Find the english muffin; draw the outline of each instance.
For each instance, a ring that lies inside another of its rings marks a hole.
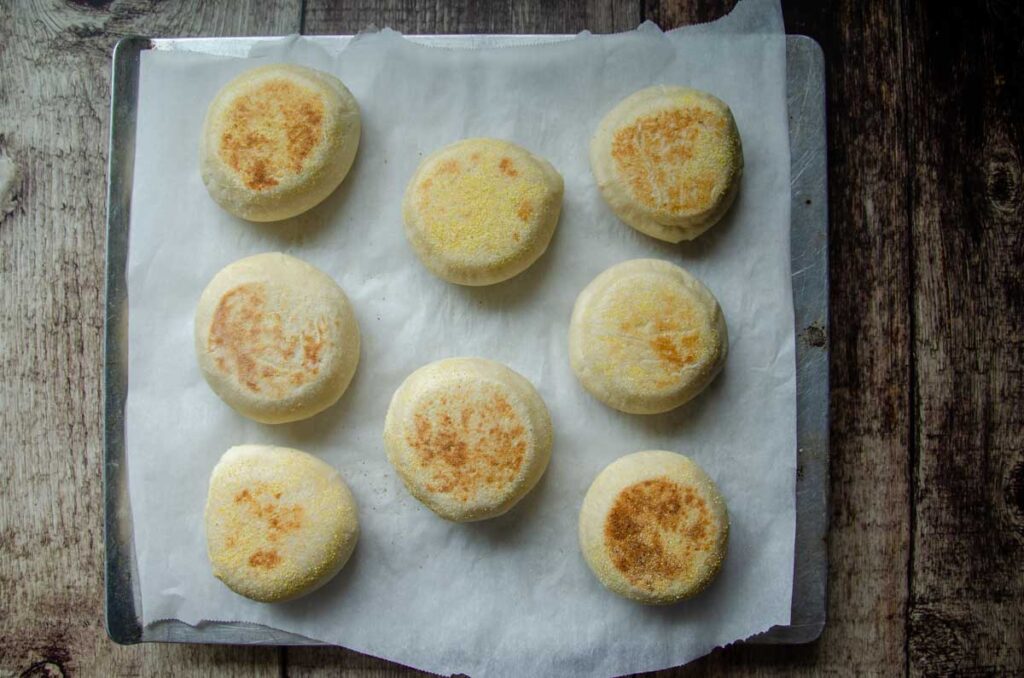
[[[587,391],[609,406],[628,413],[651,414],[668,411],[691,399],[707,386],[720,371],[727,355],[728,339],[725,320],[717,300],[701,282],[680,267],[661,260],[637,259],[618,264],[601,273],[579,294],[572,313],[569,331],[569,354],[571,367]]]
[[[386,415],[384,439],[388,457],[411,494],[442,518],[461,523],[499,516],[511,508],[534,487],[548,465],[552,444],[552,426],[548,411],[539,394],[525,378],[497,362],[476,358],[452,358],[431,363],[413,372],[396,391]]]
[[[345,293],[329,276],[307,263],[279,252],[246,257],[227,266],[215,275],[200,297],[195,316],[195,347],[201,372],[215,393],[242,415],[263,423],[284,423],[308,418],[334,404],[348,387],[359,361],[360,337],[358,325]]]
[[[301,214],[321,202],[337,188],[351,168],[360,140],[360,115],[356,100],[340,80],[327,73],[296,65],[274,64],[247,71],[225,84],[208,108],[201,140],[200,157],[202,179],[213,199],[225,210],[247,220],[258,222],[276,221]]]
[[[323,585],[340,571],[352,554],[359,534],[357,507],[351,492],[337,471],[319,459],[298,450],[260,445],[244,445],[231,448],[223,456],[212,472],[205,512],[208,555],[214,575],[236,593],[261,602],[285,601],[304,595]]]
[[[524,271],[543,254],[551,239],[559,217],[563,193],[563,179],[548,162],[511,143],[494,139],[477,138],[460,141],[441,149],[422,161],[407,187],[403,203],[403,215],[407,235],[414,250],[426,267],[438,277],[457,284],[480,286],[504,281]]]
[[[735,199],[743,167],[743,156],[739,132],[729,107],[722,101],[707,93],[683,87],[659,85],[638,91],[620,102],[602,120],[591,142],[591,167],[602,194],[614,212],[629,225],[650,236],[673,243],[696,238],[721,219]]]
[[[705,588],[719,572],[726,554],[729,526],[726,504],[715,483],[699,466],[685,456],[665,451],[642,451],[622,457],[605,468],[596,478],[585,496],[579,519],[579,536],[582,553],[591,569],[604,586],[622,596],[647,604],[669,604],[691,597]]]

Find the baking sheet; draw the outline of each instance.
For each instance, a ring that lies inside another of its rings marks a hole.
[[[787,35],[787,94],[790,125],[791,173],[791,253],[797,352],[797,421],[796,528],[793,596],[790,624],[776,626],[745,641],[749,643],[806,643],[818,638],[824,626],[826,608],[829,450],[828,315],[828,243],[823,52],[818,44],[808,36]],[[177,620],[165,620],[142,627],[139,611],[141,604],[132,543],[132,526],[124,465],[123,415],[127,385],[127,347],[125,269],[135,141],[135,123],[140,53],[148,49],[195,51],[216,54],[237,52],[267,38],[214,38],[154,39],[131,37],[120,39],[114,50],[112,82],[107,231],[107,273],[104,376],[106,577],[106,627],[111,639],[123,644],[142,642],[295,645],[322,645],[317,641],[266,626],[234,622],[207,622],[194,627]],[[536,44],[567,39],[564,35],[419,35],[408,38],[425,45],[465,47]],[[352,36],[332,36],[331,42],[344,42]]]
[[[613,218],[609,219],[607,216],[603,216],[599,214],[587,214],[588,210],[591,212],[600,212],[600,209],[595,209],[595,205],[598,208],[603,208],[603,206],[596,198],[596,193],[592,196],[590,196],[579,202],[585,202],[589,205],[581,205],[581,213],[577,215],[577,218],[571,219],[564,218],[559,228],[560,232],[560,236],[556,236],[556,241],[552,251],[537,265],[541,266],[544,265],[545,260],[552,257],[554,255],[559,257],[566,262],[566,265],[572,265],[583,264],[584,268],[589,265],[595,270],[585,272],[579,275],[584,285],[594,272],[595,273],[603,267],[603,265],[598,266],[591,261],[585,261],[586,259],[593,258],[588,256],[578,257],[573,257],[573,252],[578,255],[587,253],[576,252],[572,244],[573,242],[571,236],[568,237],[569,247],[573,250],[565,254],[559,254],[559,252],[567,252],[564,250],[557,249],[563,247],[558,243],[563,237],[567,228],[576,228],[581,227],[576,224],[579,224],[586,220],[601,222],[602,218],[611,233],[609,234],[601,234],[605,236],[610,236],[611,240],[607,240],[603,243],[610,249],[611,247],[624,248],[629,249],[629,254],[626,256],[617,257],[613,255],[609,262],[620,260],[629,256],[643,256],[647,255],[664,256],[667,258],[671,258],[674,254],[678,254],[673,248],[654,246],[652,252],[651,242],[635,238],[631,240],[632,232],[621,224],[616,223]],[[515,308],[515,304],[519,302],[524,295],[514,291],[510,295],[504,297],[500,295],[491,297],[486,297],[479,299],[472,299],[471,301],[485,302],[488,299],[495,301],[495,307],[494,314],[498,314],[500,322],[498,327],[504,330],[508,328],[509,324],[517,325],[525,316],[526,311],[520,311]],[[549,400],[549,405],[552,405],[552,397],[547,390],[558,390],[559,386],[566,386],[578,388],[573,382],[567,381],[560,383],[558,381],[559,377],[557,372],[553,375],[548,375],[542,374],[539,376],[536,374],[530,374],[529,370],[523,368],[515,362],[517,354],[515,350],[511,350],[508,356],[504,358],[506,362],[523,372],[538,384],[542,391]],[[677,434],[676,430],[679,426],[679,422],[666,420],[666,421],[658,423],[651,428],[653,429],[642,433],[648,435],[648,440],[651,436],[659,440],[664,440],[668,438],[670,442],[674,440],[685,439],[687,432],[687,430]],[[308,246],[308,243],[301,239],[302,234],[308,235],[308,231],[304,231],[296,229],[293,235],[299,239],[297,240],[286,238],[289,246],[295,248],[291,250],[294,253],[301,253],[305,251],[301,248]],[[685,247],[682,259],[686,265],[700,273],[699,264],[696,259],[702,256],[709,256],[698,252],[686,252]],[[552,159],[555,163],[563,172],[566,176],[567,192],[567,200],[570,201],[569,193],[571,193],[573,182],[570,178],[570,172],[563,168],[555,156],[551,153],[545,153],[542,149],[538,149],[538,147],[534,146],[534,151],[540,151]],[[356,296],[350,286],[346,284],[342,276],[339,276],[337,269],[337,263],[334,261],[334,268],[332,268],[332,263],[330,262],[317,261],[313,258],[312,260],[331,272],[335,273],[341,280],[344,287],[348,290],[350,295],[354,297]],[[748,176],[746,180],[750,181],[752,156],[751,153],[751,139],[749,138],[748,131],[744,130],[744,125],[741,118],[740,121],[740,127],[744,134],[744,140],[748,146],[748,169]],[[703,274],[703,276],[712,285],[712,289],[719,293],[720,298],[723,298],[723,305],[726,306],[726,312],[728,317],[730,312],[727,302],[726,304],[723,293],[715,286],[712,273],[710,272]],[[552,354],[547,356],[549,363],[546,365],[542,363],[539,370],[534,370],[537,372],[544,373],[546,368],[555,361],[557,361],[559,353],[563,354],[558,346],[558,350],[548,351]],[[131,442],[131,437],[132,421],[131,412],[129,409],[129,462],[130,468],[133,472],[133,477],[134,479],[134,469],[131,468],[134,458],[132,454],[133,448]],[[429,278],[420,280],[423,277],[413,277],[416,279],[411,283],[416,286],[416,289],[422,289],[425,285],[428,289],[431,282],[436,283],[438,281],[433,281]],[[585,154],[584,153],[583,172],[578,172],[577,176],[580,180],[578,182],[585,194],[587,186],[583,185],[585,179],[589,179],[585,170],[586,170]],[[649,28],[646,35],[639,36],[645,40],[651,38],[659,40],[662,45],[664,45],[664,37],[660,37],[659,34],[655,35],[657,31],[651,32]],[[237,225],[241,226],[241,230],[237,236],[241,237],[249,234],[249,232],[253,227],[248,224],[244,224],[240,222]],[[495,531],[503,534],[508,532],[512,529],[522,529],[517,525],[508,525],[510,526],[496,527]],[[594,472],[606,463],[621,453],[616,452],[606,458],[602,458],[593,471]],[[692,451],[691,454],[712,470],[714,476],[714,464],[704,459],[699,455]],[[565,316],[567,320],[567,310],[571,305],[571,300],[575,293],[580,287],[567,293]],[[144,618],[145,617],[147,621],[155,618],[151,615],[152,607],[149,608],[145,605],[143,605]],[[356,94],[358,97],[360,94],[353,85],[353,79],[348,77],[342,72],[342,76],[353,90]],[[574,502],[578,509],[579,498],[582,498],[582,494],[586,489],[586,483],[589,483],[589,478],[587,478],[586,482],[582,485],[579,493],[581,497],[575,498]],[[139,198],[138,190],[140,181],[142,180],[142,175],[136,172],[136,203],[138,202]],[[136,241],[134,238],[136,233],[137,225],[133,218],[132,230],[133,238],[132,243],[133,251],[133,255],[135,254],[134,250]],[[162,107],[159,109],[161,113],[152,115],[173,116],[173,111],[168,111],[167,107]],[[209,464],[211,466],[219,455],[220,449],[215,452],[210,454],[208,458]],[[733,355],[730,359],[730,369],[735,363],[735,352],[736,350],[735,337],[733,337]],[[143,564],[141,568],[143,591],[146,585],[146,571]],[[134,288],[132,288],[133,298],[132,297],[133,307],[132,314],[133,324],[135,324],[135,312],[134,307],[137,295],[134,294]],[[143,111],[140,111],[140,121],[145,121],[146,117],[144,109],[144,105],[146,101],[146,97],[143,93]],[[133,375],[132,386],[133,396],[136,389],[136,382],[135,377],[136,371],[133,364],[132,376]],[[501,346],[497,340],[494,344],[497,351],[508,350],[509,346]],[[145,264],[146,276],[151,276],[153,266],[152,264]],[[574,519],[575,507],[566,512],[570,514],[568,522],[574,523]],[[563,270],[559,268],[554,272],[548,274],[548,277],[559,277]],[[209,407],[214,409],[219,405],[219,401],[212,401],[214,402],[209,402],[203,407]],[[438,342],[438,346],[448,345],[460,337],[455,337],[450,339],[453,341],[442,341]],[[289,437],[293,433],[288,433],[284,439],[284,441],[296,444],[293,437]],[[414,268],[417,265],[415,259],[412,260],[403,264]],[[359,649],[366,649],[347,641],[342,640],[343,644],[350,646],[354,646]],[[588,116],[592,117],[601,115],[601,112],[591,112],[584,115],[584,117]],[[792,321],[787,326],[790,330],[790,345],[792,350]],[[735,232],[735,227],[743,227],[734,225],[727,225],[728,232]],[[748,195],[749,191],[749,184],[744,182],[744,191],[744,195]],[[202,193],[199,194],[200,197],[205,198],[205,194],[200,183],[196,185]],[[201,290],[206,281],[205,279],[198,281],[198,290]],[[420,60],[424,53],[414,50],[417,60]],[[548,387],[553,386],[554,388],[545,389],[545,378],[550,376],[550,380],[548,383]],[[133,360],[136,354],[135,349],[134,335],[132,336]],[[785,238],[787,239],[787,233],[786,229],[787,225],[783,220],[783,225],[782,234],[786,234]],[[691,79],[689,80],[684,80],[681,82],[688,82],[700,86],[700,83]],[[410,174],[413,166],[415,168],[415,159],[411,161],[411,167],[406,168]],[[464,665],[460,667],[455,667],[451,670],[467,670],[467,666]],[[167,83],[167,79],[161,79],[161,85],[162,89],[166,87]],[[512,309],[509,308],[510,298],[508,297],[516,297],[515,301],[512,304]],[[401,48],[408,48],[413,46],[402,43],[398,43]],[[740,118],[736,103],[730,100],[733,104],[734,110],[737,110],[737,118]],[[190,254],[190,261],[194,263],[196,262],[196,257],[194,254]],[[560,420],[555,410],[555,407],[551,407],[555,415],[556,423]],[[573,547],[568,555],[571,557],[575,557],[574,544]],[[793,445],[788,450],[788,454],[792,459],[793,453]],[[791,568],[792,566],[792,533],[790,538],[791,558]],[[207,275],[206,278],[220,266],[218,265],[211,269]],[[138,525],[140,521],[138,515],[138,510],[136,507],[136,525]],[[400,188],[403,184],[403,180],[397,182],[399,185],[398,190],[398,194],[400,197]],[[401,490],[399,485],[396,484],[393,489],[391,487],[392,495],[394,490]],[[530,143],[519,138],[516,139],[519,140],[529,147],[530,147]],[[396,376],[395,386],[403,375],[403,374]],[[267,427],[260,427],[257,425],[252,425],[257,430],[265,429]],[[324,456],[329,459],[331,458],[331,452],[326,452]],[[546,335],[543,327],[542,332],[536,336],[540,337]],[[350,596],[348,594],[345,594],[345,601],[347,605]],[[360,151],[360,156],[366,153],[366,146],[363,147],[365,148]],[[745,295],[739,294],[737,298],[741,302]],[[250,253],[253,251],[261,251],[259,250],[245,250],[244,255]],[[598,412],[598,414],[607,417],[608,412]],[[697,417],[697,422],[699,423],[701,415],[697,414],[698,415],[689,415]],[[692,256],[695,260],[688,262],[687,256]],[[137,485],[132,479],[132,487],[134,491]],[[316,245],[317,249],[320,250],[324,249],[323,245]],[[566,446],[561,446],[561,443],[558,449],[563,447],[572,448],[571,443]],[[350,476],[350,480],[353,484],[358,481]],[[177,590],[172,592],[171,598],[178,594]],[[580,219],[585,214],[591,218],[589,219]],[[578,406],[581,408],[586,408],[586,402]],[[414,273],[417,271],[404,271],[404,274]],[[189,188],[188,193],[190,194],[194,194],[193,189]],[[404,244],[399,241],[395,247],[399,247]],[[733,334],[735,334],[736,326],[732,324]],[[189,80],[190,84],[196,82],[195,78]],[[374,440],[375,445],[379,450],[379,442],[375,441]],[[792,480],[792,464],[790,467],[790,477]],[[543,503],[549,500],[546,499],[540,499],[539,502]],[[136,501],[136,492],[133,493],[133,501]],[[645,667],[641,667],[631,666],[630,669],[643,668]],[[185,334],[190,333],[190,325],[189,325]],[[673,81],[667,78],[662,78],[662,81]],[[204,477],[203,488],[203,492],[205,492],[205,479]],[[574,535],[574,529],[570,529],[569,533]],[[710,89],[716,89],[712,86],[704,85]],[[151,206],[147,206],[147,210],[152,212]],[[234,242],[231,246],[236,246],[240,243]],[[191,308],[189,306],[188,311],[189,318],[190,316]],[[383,653],[381,652],[376,652],[372,649],[368,650],[374,653]],[[512,282],[509,286],[514,286],[517,282]],[[364,331],[367,331],[366,323],[364,323]],[[546,334],[552,334],[552,330],[548,330]],[[283,438],[273,438],[281,442]],[[579,464],[570,461],[571,464],[579,466]],[[580,565],[582,564],[582,560],[574,564]],[[391,497],[389,501],[400,498]],[[202,505],[202,499],[200,496],[199,504]],[[493,357],[497,356],[493,353],[488,355]],[[136,533],[136,539],[139,539],[140,535]],[[140,558],[140,563],[144,562],[144,558]],[[670,40],[675,39],[675,36],[670,36]],[[393,385],[388,389],[388,396]],[[205,561],[198,564],[205,566]],[[787,281],[787,271],[785,271],[785,278]],[[337,464],[340,466],[344,469],[344,464]],[[142,140],[141,129],[140,131],[140,141]],[[308,45],[300,45],[300,47],[308,47]],[[528,136],[528,132],[527,134],[522,134],[519,136]],[[552,144],[557,145],[557,141],[553,141]],[[355,171],[359,171],[358,163]],[[400,234],[400,226],[397,226],[399,234]],[[597,257],[601,257],[601,253],[597,253]],[[359,305],[356,300],[356,306],[358,310]],[[349,53],[346,52],[341,55],[344,56]],[[399,128],[401,121],[397,121]],[[217,214],[213,214],[213,218],[216,218]],[[522,313],[522,317],[515,314]],[[574,470],[570,468],[565,471],[571,471]],[[734,521],[736,520],[736,515],[733,515]],[[367,356],[366,352],[364,356],[366,361]],[[601,438],[606,438],[606,435],[602,435]],[[678,630],[685,630],[685,624],[683,628]],[[316,636],[312,634],[308,634],[315,638]],[[741,205],[736,207],[741,210]],[[301,435],[302,431],[301,430],[297,432]],[[394,39],[398,39],[394,36],[390,37]],[[365,116],[367,114],[365,104]],[[579,112],[575,112],[579,118]],[[724,242],[730,242],[726,238]],[[191,358],[189,354],[188,358],[190,362]],[[735,542],[733,545],[735,554]],[[194,455],[197,453],[189,453],[188,454]],[[787,160],[785,164],[787,171]],[[451,304],[451,297],[449,297],[449,301]],[[387,470],[385,467],[384,471],[386,474]],[[589,573],[584,572],[588,577]],[[390,653],[385,655],[393,656]],[[588,120],[587,122],[597,122]],[[353,177],[350,177],[349,181],[351,181]],[[500,355],[498,359],[503,359]],[[187,366],[191,369],[191,364]],[[345,398],[347,399],[351,394],[351,393]],[[307,445],[305,449],[310,449]],[[546,525],[543,527],[548,527],[551,525]],[[702,598],[697,600],[702,602]],[[522,359],[521,354],[518,358]],[[725,494],[729,495],[728,490]],[[164,102],[168,104],[173,102]],[[365,145],[367,140],[365,136]],[[141,154],[141,145],[140,147],[140,156]],[[567,208],[570,206],[567,202]],[[402,253],[408,255],[408,252]],[[238,256],[242,256],[244,254],[239,254]],[[792,351],[790,355],[792,360]],[[622,452],[626,452],[630,450],[625,450]],[[274,626],[279,626],[278,624],[274,624]],[[588,460],[579,460],[582,461],[590,461]],[[621,44],[618,48],[622,48]],[[720,89],[718,93],[722,93]],[[229,258],[237,258],[232,256]],[[365,361],[364,367],[366,367],[366,363]],[[195,376],[199,376],[197,372]],[[759,436],[760,440],[763,436]],[[666,447],[664,443],[662,447]],[[557,449],[556,450],[556,455],[558,454]],[[544,484],[548,484],[547,480]],[[538,518],[530,518],[531,520]],[[529,532],[529,528],[527,528],[527,532]],[[395,658],[401,660],[400,655],[399,658]],[[585,147],[585,142],[582,146]],[[395,221],[396,225],[399,222]],[[308,227],[308,222],[305,227]],[[716,248],[719,247],[716,243]],[[793,421],[792,416],[790,421]],[[689,423],[686,427],[689,428]],[[559,458],[556,456],[556,461]],[[720,476],[720,481],[723,481]],[[386,487],[384,492],[387,492]],[[357,496],[360,493],[356,492]],[[433,653],[436,657],[436,652]],[[649,654],[644,655],[649,657]],[[188,150],[181,150],[186,152]],[[164,221],[166,225],[166,218]],[[571,452],[565,454],[572,454]],[[320,226],[323,228],[326,226]],[[542,491],[544,485],[542,485]],[[573,503],[571,500],[569,503]],[[430,517],[428,513],[427,517]],[[442,526],[449,527],[447,525]],[[520,649],[520,653],[523,653]],[[674,661],[673,663],[679,663]],[[603,667],[605,665],[599,665]],[[543,144],[543,139],[541,141]],[[733,214],[735,217],[735,212]],[[527,272],[527,277],[529,273]],[[198,291],[196,293],[198,296]],[[792,397],[790,401],[792,402]],[[190,343],[189,346],[190,351]]]
[[[806,643],[818,638],[824,626],[826,602],[829,464],[828,297],[828,243],[823,52],[818,44],[808,36],[788,35],[787,40],[787,94],[790,125],[791,173],[791,252],[795,325],[797,329],[797,449],[795,558],[790,622],[751,637],[746,643]],[[131,37],[120,39],[114,50],[112,86],[108,199],[104,391],[105,561],[106,627],[111,639],[123,644],[142,642],[291,645],[322,645],[319,641],[261,625],[236,622],[207,622],[193,626],[171,619],[142,626],[140,615],[141,602],[132,541],[132,523],[127,493],[123,421],[127,382],[127,321],[125,273],[135,140],[135,124],[140,53],[148,49],[196,51],[215,54],[238,53],[267,38],[212,38],[154,39]],[[568,39],[563,35],[419,35],[408,38],[425,45],[465,47],[537,44]],[[352,36],[318,38],[342,43]]]

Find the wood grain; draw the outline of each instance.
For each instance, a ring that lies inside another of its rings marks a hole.
[[[624,2],[613,0],[553,0],[503,1],[487,2],[432,0],[307,0],[303,30],[307,34],[351,34],[372,26],[379,28],[387,27],[409,34],[488,33],[574,33],[586,29],[596,33],[611,32],[635,28],[641,22],[639,1]]]
[[[789,14],[794,32],[805,30],[817,35],[825,50],[829,138],[831,399],[831,488],[829,614],[817,664],[810,672],[889,675],[904,672],[910,505],[907,485],[911,420],[911,368],[909,302],[911,235],[907,218],[909,163],[905,148],[907,110],[903,96],[904,67],[899,49],[903,39],[903,15],[885,4],[847,0],[828,7],[827,24],[815,24],[822,16],[812,8],[799,18]]]
[[[642,5],[643,20],[649,20],[657,24],[665,31],[679,26],[712,21],[728,13],[736,4],[736,0],[704,0],[696,2],[688,2],[684,0],[643,0]]]
[[[0,440],[5,467],[0,482],[0,674],[53,675],[203,675],[213,671],[227,675],[278,674],[281,654],[274,648],[220,648],[152,645],[122,648],[109,641],[103,629],[101,385],[104,259],[104,208],[111,49],[118,38],[131,33],[177,35],[200,34],[278,33],[298,30],[299,0],[273,3],[256,0],[228,13],[211,3],[94,2],[22,2],[0,11],[0,149],[19,163],[24,176],[16,191],[17,208],[0,222]]]
[[[952,6],[943,12],[916,2],[908,3],[907,83],[926,82],[930,87],[910,87],[909,147],[915,171],[911,185],[915,241],[914,310],[916,457],[912,470],[915,505],[909,656],[912,674],[1021,675],[1024,671],[1024,392],[1024,172],[1024,44],[1021,40],[1024,10],[1020,4],[991,1]]]

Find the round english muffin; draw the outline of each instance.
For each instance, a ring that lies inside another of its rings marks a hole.
[[[296,65],[274,64],[246,71],[226,84],[215,97],[208,110],[201,139],[200,158],[202,179],[213,199],[225,210],[244,219],[257,222],[277,221],[301,214],[321,202],[337,188],[351,168],[360,139],[360,113],[355,99],[341,81],[327,73]]]
[[[228,449],[212,472],[205,512],[208,555],[214,575],[238,594],[262,602],[285,601],[307,594],[325,583],[341,570],[353,552],[359,533],[357,507],[351,492],[337,471],[319,459],[298,450],[260,445],[243,445]]]
[[[453,358],[433,362],[413,372],[396,391],[386,416],[384,439],[388,457],[411,494],[444,519],[461,523],[499,516],[509,510],[536,485],[549,463],[552,445],[552,423],[542,398],[525,378],[501,364],[478,358]]]
[[[569,333],[569,353],[572,369],[586,389],[605,404],[620,411],[637,414],[653,414],[669,411],[691,399],[707,386],[722,368],[728,351],[727,327],[720,306],[710,291],[696,278],[681,268],[665,261],[650,259],[638,259],[616,264],[599,275],[578,295],[571,318]]]
[[[547,161],[514,144],[496,139],[474,138],[457,142],[435,152],[422,161],[407,187],[403,203],[403,215],[407,235],[415,252],[429,270],[442,279],[463,285],[480,286],[504,281],[524,271],[544,253],[553,235],[559,216],[563,193],[563,178]]]
[[[592,139],[590,153],[592,170],[602,194],[614,212],[630,226],[652,237],[673,243],[694,239],[720,220],[735,199],[743,167],[743,154],[738,130],[728,105],[709,94],[684,87],[659,85],[638,91],[622,101],[605,116]]]
[[[195,314],[195,346],[201,371],[214,392],[239,413],[262,423],[275,424],[307,419],[335,403],[347,389],[358,363],[360,348],[359,327],[345,293],[329,276],[307,263],[282,253],[267,253],[240,259],[218,272],[201,295]]]
[[[622,596],[647,604],[669,604],[693,596],[705,588],[719,572],[727,550],[729,521],[725,502],[713,480],[695,463],[685,456],[665,451],[642,451],[619,458],[598,475],[586,494],[579,517],[579,536],[582,553],[591,569],[604,586]]]

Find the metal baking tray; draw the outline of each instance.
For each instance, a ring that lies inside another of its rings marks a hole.
[[[791,255],[796,338],[797,416],[796,538],[791,625],[775,627],[745,642],[768,644],[795,644],[817,640],[825,624],[826,608],[829,453],[828,240],[824,60],[820,46],[807,36],[787,36],[787,74],[792,196]],[[104,393],[105,441],[105,555],[106,631],[117,643],[162,642],[280,645],[323,645],[317,641],[256,624],[211,622],[192,626],[173,619],[142,626],[137,566],[134,555],[132,521],[125,465],[124,416],[128,385],[126,268],[133,175],[140,55],[143,50],[176,50],[240,56],[265,38],[154,39],[128,36],[117,43],[113,58],[108,197]],[[412,41],[447,47],[470,47],[538,44],[568,39],[570,35],[450,35],[442,36],[408,36]],[[333,51],[345,45],[351,35],[312,38]]]

